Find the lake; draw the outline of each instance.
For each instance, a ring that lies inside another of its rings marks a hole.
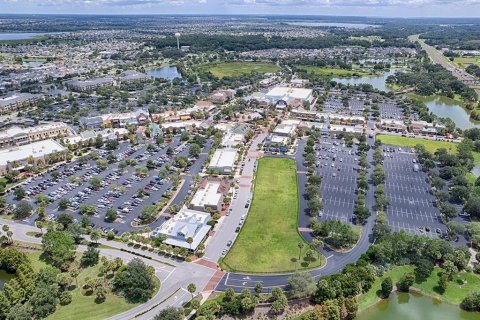
[[[170,81],[176,78],[182,78],[182,76],[178,71],[177,67],[175,66],[164,66],[164,67],[153,69],[148,71],[147,74],[155,78],[162,78]]]
[[[345,23],[323,22],[288,22],[287,24],[295,26],[317,27],[335,27],[340,28],[359,29],[376,28],[380,26],[378,25],[367,24],[359,23]]]
[[[386,84],[386,80],[388,76],[395,74],[397,71],[393,69],[390,70],[380,75],[370,76],[357,77],[347,78],[332,78],[333,81],[347,85],[370,84],[375,88],[382,91],[388,92],[389,90]]]
[[[0,289],[3,289],[5,283],[9,280],[14,277],[14,274],[10,274],[5,271],[6,270],[0,269]]]
[[[475,127],[480,127],[480,125],[476,124],[472,121],[470,119],[469,115],[466,110],[465,110],[453,100],[446,97],[440,96],[431,96],[427,97],[422,97],[420,100],[426,104],[430,112],[431,112],[439,117],[445,118],[449,118],[455,123],[457,127],[463,130]]]
[[[32,39],[36,37],[45,35],[47,33],[0,33],[0,41],[5,40],[19,40]]]
[[[357,318],[359,320],[442,320],[476,320],[480,319],[480,313],[472,313],[462,310],[457,306],[444,303],[439,300],[416,293],[392,293],[389,299],[385,299],[361,313]]]

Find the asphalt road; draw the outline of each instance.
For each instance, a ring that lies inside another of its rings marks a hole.
[[[319,251],[327,258],[327,264],[320,268],[308,271],[315,280],[324,275],[330,275],[340,272],[347,264],[356,262],[361,255],[367,251],[370,246],[374,241],[372,233],[372,229],[375,221],[375,217],[373,214],[365,224],[359,240],[354,248],[349,253],[340,253],[324,248]],[[261,283],[263,287],[264,292],[270,292],[273,287],[278,287],[285,288],[290,274],[272,275],[248,274],[230,272],[225,274],[217,286],[215,291],[224,291],[228,288],[232,288],[234,291],[239,292],[246,288],[252,290],[257,283]],[[300,140],[295,157],[297,161],[297,176],[299,188],[299,194],[305,194],[306,175],[303,173],[307,170],[303,165],[302,153],[305,145],[305,141]],[[305,201],[300,201],[299,226],[308,226],[308,220],[311,218],[306,213]],[[366,204],[371,211],[374,212],[374,187],[371,185],[366,195]],[[367,158],[369,162],[373,163],[373,147],[367,154]],[[310,242],[312,238],[311,233],[301,233],[306,241]],[[368,143],[373,146],[374,138],[369,138]],[[373,171],[373,166],[370,167],[368,175]]]
[[[233,199],[230,207],[232,210],[230,214],[221,218],[220,224],[212,238],[207,241],[206,246],[205,254],[203,258],[216,263],[222,255],[223,250],[228,249],[227,242],[230,241],[234,242],[238,234],[235,229],[240,226],[240,222],[243,216],[248,214],[248,208],[244,208],[248,199],[252,197],[251,188],[252,181],[254,174],[254,168],[257,158],[258,153],[256,151],[258,144],[263,142],[267,135],[263,133],[255,137],[244,160],[245,165],[243,169],[239,171],[235,178],[239,180],[237,192],[237,198]]]

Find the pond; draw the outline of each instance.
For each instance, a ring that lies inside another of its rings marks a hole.
[[[164,67],[153,69],[148,71],[147,74],[155,78],[162,78],[170,81],[176,78],[182,78],[182,76],[178,71],[177,67],[175,66],[162,66]]]
[[[430,112],[431,112],[439,117],[445,118],[449,118],[455,123],[457,127],[463,130],[475,127],[479,127],[479,125],[474,123],[470,118],[468,113],[457,103],[453,100],[446,97],[440,96],[431,96],[427,97],[422,97],[420,100],[426,104]]]
[[[33,39],[33,38],[45,35],[47,33],[0,33],[0,41],[5,40],[18,40]]]
[[[3,289],[5,283],[9,281],[10,279],[14,277],[14,274],[10,274],[8,273],[4,270],[0,269],[0,289]]]
[[[385,299],[363,312],[356,318],[359,320],[424,320],[430,319],[439,320],[476,320],[480,319],[480,313],[473,313],[464,311],[457,306],[444,303],[439,300],[416,293],[392,293],[389,299]]]
[[[347,78],[332,78],[333,81],[347,85],[372,84],[373,88],[383,91],[388,92],[389,90],[386,83],[386,79],[391,75],[395,74],[397,71],[393,69],[390,70],[380,75],[371,76],[367,76]]]

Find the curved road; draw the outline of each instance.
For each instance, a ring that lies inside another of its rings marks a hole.
[[[100,243],[110,247],[100,249],[101,255],[111,258],[119,257],[126,262],[139,256],[120,249],[151,257],[151,259],[141,258],[146,264],[155,267],[156,275],[161,280],[161,288],[157,294],[147,302],[118,315],[113,316],[108,320],[147,319],[152,319],[160,310],[169,306],[178,307],[189,301],[191,297],[186,288],[189,283],[196,283],[197,293],[211,289],[212,280],[216,285],[215,290],[222,291],[231,288],[238,292],[246,288],[253,289],[257,282],[261,282],[266,293],[274,287],[285,287],[290,274],[270,275],[231,273],[226,273],[218,284],[214,277],[219,273],[216,268],[208,263],[186,263],[129,247],[125,244],[113,241],[100,240]],[[371,231],[374,224],[374,216],[371,216],[365,226],[357,244],[349,253],[339,253],[324,248],[320,251],[327,259],[327,263],[323,267],[309,271],[313,278],[316,279],[321,276],[340,272],[347,264],[356,262],[361,255],[366,251],[373,242]],[[13,232],[13,238],[18,241],[34,243],[41,243],[41,239],[27,235],[27,232],[36,232],[40,230],[32,226],[7,220],[0,219],[0,224],[7,224]],[[305,140],[299,140],[299,150],[296,155],[300,194],[304,194],[306,177],[303,165],[302,152],[305,145]],[[305,214],[305,203],[301,203],[299,221],[299,227],[306,227],[309,219]],[[374,191],[371,187],[366,198],[366,203],[373,211]],[[306,241],[311,241],[312,236],[307,233],[302,234]],[[372,161],[373,150],[368,155],[368,160]],[[79,251],[85,250],[86,246],[80,246]],[[373,145],[373,138],[368,142]]]
[[[372,231],[375,221],[375,215],[372,214],[364,226],[359,240],[356,245],[351,251],[344,253],[337,252],[326,248],[319,250],[327,259],[326,263],[323,267],[309,271],[313,278],[316,279],[321,276],[334,274],[340,272],[348,264],[356,262],[362,254],[366,252],[370,246],[374,241]],[[229,272],[225,274],[214,290],[223,291],[230,287],[237,292],[239,292],[246,288],[250,289],[254,288],[257,283],[261,283],[265,292],[269,292],[273,287],[286,287],[288,279],[292,273],[275,275],[250,274]],[[306,172],[307,168],[303,166],[303,158],[302,154],[306,143],[305,140],[299,140],[299,144],[295,157],[297,165],[297,175],[300,196],[305,194],[305,186],[307,179]],[[306,202],[300,200],[299,227],[308,227],[310,217],[306,212]],[[374,211],[374,195],[375,189],[371,183],[366,195],[366,204],[373,213]],[[368,171],[369,176],[373,170],[373,148],[371,148],[367,154],[367,158],[371,165]],[[302,237],[310,243],[313,237],[310,233],[301,233]],[[368,138],[369,145],[373,146],[374,142],[374,138]],[[373,126],[372,121],[369,121],[369,126]]]

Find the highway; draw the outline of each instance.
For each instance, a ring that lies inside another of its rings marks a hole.
[[[450,61],[445,57],[443,55],[440,51],[433,47],[427,44],[419,38],[419,35],[413,35],[408,38],[412,42],[418,42],[421,46],[423,50],[425,50],[434,63],[442,66],[446,69],[450,71],[456,78],[478,92],[479,92],[480,81],[473,76],[462,70],[458,68]]]

